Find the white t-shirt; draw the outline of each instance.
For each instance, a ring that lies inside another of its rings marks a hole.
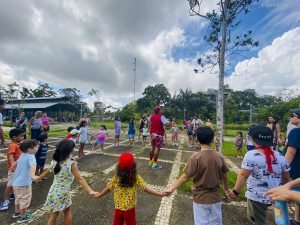
[[[3,116],[1,112],[0,113],[0,125],[3,125]]]
[[[148,128],[143,128],[142,131],[143,131],[142,135],[145,136],[149,135],[148,134]]]
[[[193,119],[192,122],[193,127],[194,126],[199,125],[203,125],[204,124],[202,120],[198,118],[199,119]]]
[[[82,127],[79,129],[80,137],[79,138],[79,142],[86,142],[88,139],[88,131],[86,127]]]
[[[246,134],[246,137],[245,137],[247,145],[250,146],[254,146],[254,145],[251,140],[249,134]]]
[[[266,156],[262,153],[256,150],[252,150],[247,152],[243,160],[242,164],[242,168],[251,171],[251,173],[247,181],[247,188],[246,197],[254,201],[266,204],[271,204],[270,200],[264,196],[265,192],[268,190],[279,186],[281,182],[282,172],[287,172],[291,169],[286,159],[284,156],[280,155],[280,153],[274,150],[274,154],[277,160],[276,163],[272,163],[273,173],[274,174],[270,174],[268,170],[266,160]]]

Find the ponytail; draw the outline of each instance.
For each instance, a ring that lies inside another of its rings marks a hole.
[[[61,168],[60,163],[64,161],[69,157],[73,150],[75,146],[75,144],[73,141],[69,140],[64,140],[60,142],[59,142],[56,147],[55,151],[53,155],[53,160],[57,161],[56,162],[56,164],[54,168],[54,174],[58,174],[60,172]]]

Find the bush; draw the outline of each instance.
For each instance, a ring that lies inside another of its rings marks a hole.
[[[225,129],[230,130],[249,130],[247,129],[251,126],[248,124],[226,124],[225,127]]]

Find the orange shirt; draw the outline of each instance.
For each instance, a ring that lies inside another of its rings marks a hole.
[[[7,165],[7,169],[10,169],[12,165],[11,164],[9,159],[9,155],[13,154],[14,161],[17,161],[22,153],[22,152],[19,147],[20,143],[13,141],[9,144],[7,155],[7,161],[8,159]]]

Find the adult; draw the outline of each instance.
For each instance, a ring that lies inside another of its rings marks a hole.
[[[273,117],[275,116],[269,116],[267,124],[267,128],[268,127],[272,130],[273,134],[273,150],[277,150],[278,148],[278,141],[280,140],[281,128],[279,122]]]
[[[192,126],[193,124],[194,128],[198,125],[199,126],[203,126],[204,124],[204,122],[200,119],[198,115],[195,115],[192,121]]]
[[[87,122],[86,123],[87,132],[88,132],[87,136],[88,144],[90,144],[91,134],[90,136],[89,130],[89,126],[91,122],[90,118],[89,118],[87,113],[84,113],[84,115],[81,119],[80,117],[79,124],[83,121]]]
[[[5,147],[5,143],[4,132],[2,128],[3,124],[3,116],[1,112],[4,107],[5,107],[5,103],[4,99],[0,98],[0,111],[1,109],[0,114],[0,143],[1,147]]]
[[[300,126],[300,110],[297,110],[293,111],[290,117],[290,118],[289,122],[287,126],[287,130],[286,137],[288,138],[289,134],[292,129],[297,128]],[[287,143],[288,141],[288,140],[287,138]]]
[[[152,148],[150,153],[150,157],[149,166],[151,166],[153,170],[157,169],[161,169],[162,167],[161,165],[157,164],[158,156],[159,158],[160,149],[163,147],[164,143],[164,139],[165,131],[164,126],[168,127],[169,125],[170,127],[170,123],[166,118],[166,117],[162,115],[161,110],[159,106],[154,107],[154,114],[151,115],[149,119],[150,123],[150,127],[151,143]]]
[[[121,127],[122,127],[120,118],[121,117],[117,116],[116,115],[114,123],[115,135],[115,139],[114,146],[115,148],[119,147],[120,143]]]
[[[46,112],[45,111],[42,115],[42,125],[43,129],[45,132],[49,132],[50,130],[50,123],[54,121],[52,118],[48,117]]]
[[[142,117],[139,122],[139,135],[138,139],[140,139],[141,134],[142,136],[144,126],[146,125],[146,127],[148,127],[148,123],[147,114],[143,114]]]
[[[249,151],[246,154],[243,160],[241,169],[240,169],[234,189],[230,191],[229,198],[235,198],[241,191],[244,186],[247,185],[247,190],[246,194],[247,200],[247,216],[250,221],[257,225],[266,225],[266,214],[268,206],[271,206],[270,199],[265,196],[265,193],[270,189],[278,187],[282,183],[287,183],[289,180],[289,172],[290,168],[286,159],[278,151],[274,151],[270,148],[273,144],[273,132],[267,126],[260,125],[252,127],[249,133],[252,141],[256,148],[255,150]]]
[[[24,130],[25,136],[24,134],[24,139],[26,139],[26,135],[27,123],[28,118],[25,116],[25,112],[21,112],[19,115],[19,117],[16,117],[16,128],[20,128]]]
[[[288,138],[287,146],[287,150],[285,156],[291,168],[290,173],[292,179],[295,180],[295,179],[300,178],[300,128],[295,128],[290,131]],[[298,204],[296,204],[295,215],[295,220],[296,224],[300,224],[300,208]]]
[[[40,111],[36,111],[34,117],[31,118],[29,122],[31,133],[31,139],[38,140],[40,135],[43,130],[42,117],[42,112]]]

